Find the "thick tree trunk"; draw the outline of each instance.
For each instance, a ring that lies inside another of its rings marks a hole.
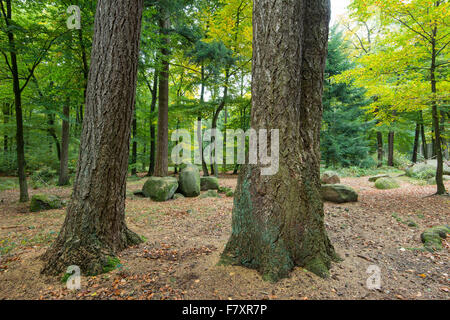
[[[19,74],[16,51],[16,45],[13,32],[11,27],[12,11],[11,0],[6,0],[6,14],[5,21],[9,31],[7,32],[9,45],[10,49],[11,67],[13,82],[14,102],[15,106],[16,124],[16,148],[17,154],[18,172],[20,191],[20,202],[25,202],[29,200],[25,169],[26,162],[25,161],[24,142],[23,125],[22,102]]]
[[[394,167],[394,144],[395,132],[391,131],[388,134],[388,166]]]
[[[42,257],[46,262],[42,272],[55,275],[65,271],[69,265],[78,265],[83,273],[89,275],[102,273],[114,263],[116,254],[128,246],[141,242],[140,237],[128,229],[125,222],[125,204],[131,124],[135,98],[139,45],[143,0],[98,0],[94,29],[94,34],[88,85],[86,97],[86,106],[76,179],[66,218],[58,237],[49,250]]]
[[[58,185],[60,186],[67,185],[69,182],[68,168],[69,148],[69,142],[70,126],[69,122],[70,116],[70,107],[69,100],[68,98],[63,108],[63,115],[64,117],[62,121],[61,145],[60,164],[59,176]]]
[[[232,234],[222,255],[221,263],[241,265],[258,270],[266,280],[275,281],[286,276],[294,266],[301,266],[325,278],[333,260],[339,260],[325,230],[320,178],[320,152],[319,145],[322,110],[323,76],[327,51],[328,29],[330,14],[329,0],[292,0],[280,2],[269,0],[255,0],[253,21],[254,31],[253,46],[252,129],[279,129],[280,141],[279,171],[273,176],[261,176],[261,165],[244,165],[240,172],[233,211]]]
[[[378,163],[378,167],[382,167],[383,165],[383,140],[382,133],[379,131],[376,132],[377,136],[377,147]]]
[[[417,163],[418,153],[419,146],[420,130],[420,126],[419,122],[416,123],[415,136],[413,146],[412,162],[415,163]]]
[[[164,177],[168,175],[168,119],[169,97],[169,55],[170,55],[168,47],[169,42],[168,39],[168,30],[170,27],[170,21],[166,14],[160,19],[159,23],[161,32],[164,37],[161,50],[162,58],[161,64],[163,65],[159,77],[159,90],[158,123],[156,161],[154,174],[155,176]]]

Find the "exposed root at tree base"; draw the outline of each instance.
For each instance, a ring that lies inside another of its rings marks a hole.
[[[334,251],[332,246],[329,254],[318,254],[304,263],[294,263],[290,256],[284,249],[282,255],[276,252],[269,253],[263,256],[259,261],[255,261],[254,255],[249,256],[238,253],[243,250],[232,249],[228,246],[222,254],[218,265],[229,265],[246,267],[248,268],[257,270],[262,276],[265,281],[276,282],[284,278],[287,278],[294,267],[302,267],[322,278],[327,278],[329,275],[329,270],[331,267],[331,262],[338,262],[343,261]]]
[[[55,276],[66,272],[67,268],[74,265],[79,267],[82,274],[92,276],[108,272],[114,269],[120,262],[116,256],[118,252],[128,247],[139,244],[143,241],[137,234],[127,228],[124,232],[123,241],[118,250],[114,250],[107,244],[101,242],[95,235],[81,240],[77,238],[71,238],[67,240],[62,240],[58,238],[45,254],[41,256],[41,259],[46,262],[41,272],[42,274]]]

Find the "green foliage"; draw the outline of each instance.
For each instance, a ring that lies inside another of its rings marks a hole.
[[[17,179],[5,178],[0,177],[0,191],[11,190],[19,187]]]
[[[369,148],[368,143],[365,137],[369,129],[372,124],[365,122],[363,117],[364,113],[361,108],[369,103],[364,96],[364,90],[353,85],[354,84],[337,83],[333,82],[331,78],[353,67],[345,53],[347,43],[343,40],[342,33],[337,32],[335,27],[331,31],[329,43],[328,57],[326,71],[327,78],[325,82],[323,103],[324,107],[323,118],[323,124],[321,134],[321,148],[322,158],[327,166],[360,166],[366,168],[376,165],[369,156]]]
[[[333,170],[337,171],[340,177],[353,177],[374,176],[380,174],[401,174],[405,172],[393,167],[387,167],[375,168],[376,167],[369,168],[364,168],[353,166],[350,167],[342,168],[321,168],[321,171],[328,170]]]
[[[47,187],[50,185],[55,185],[57,181],[57,175],[58,177],[57,171],[47,167],[44,167],[40,169],[35,171],[34,171],[30,177],[32,187],[35,189],[43,187]]]

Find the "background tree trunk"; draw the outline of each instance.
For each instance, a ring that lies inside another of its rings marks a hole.
[[[423,113],[421,110],[419,113],[420,126],[421,134],[421,138],[423,153],[424,159],[428,159],[428,149],[426,137],[424,122],[423,117]]]
[[[16,122],[16,148],[17,154],[18,172],[20,191],[20,202],[25,202],[29,200],[25,168],[24,136],[23,129],[22,99],[21,92],[19,74],[16,51],[16,45],[13,32],[11,27],[12,11],[11,0],[6,0],[6,13],[5,22],[8,29],[7,34],[10,51],[11,65],[11,70],[13,81],[13,86]]]
[[[388,134],[388,166],[394,167],[394,144],[395,132],[391,131]]]
[[[420,130],[420,125],[418,122],[416,123],[415,136],[413,146],[413,150],[412,161],[413,163],[417,163],[418,153],[419,146]]]
[[[106,267],[110,267],[117,253],[127,247],[141,242],[140,237],[128,229],[125,223],[125,203],[131,122],[134,108],[143,0],[98,0],[94,29],[94,34],[88,85],[86,97],[86,106],[79,157],[78,166],[74,188],[64,223],[58,237],[49,250],[42,257],[46,262],[42,272],[55,275],[65,271],[68,266],[73,265],[79,266],[83,274],[91,275],[104,272]]]
[[[432,114],[434,134],[434,144],[435,154],[437,159],[436,182],[437,186],[437,190],[436,194],[441,195],[446,194],[446,191],[443,178],[443,160],[442,143],[442,139],[440,121],[438,106],[436,99],[437,88],[436,83],[436,75],[437,53],[436,47],[437,27],[434,26],[432,36],[432,55],[430,71],[431,91],[433,95],[432,102]],[[439,1],[434,4],[439,6]]]
[[[200,114],[197,119],[197,138],[200,150],[201,159],[202,165],[203,176],[209,176],[207,165],[204,159],[203,148],[203,138],[202,123],[201,125],[202,118]],[[205,69],[203,64],[202,62],[201,71],[201,86],[200,103],[202,104],[204,103],[205,83]]]
[[[325,230],[320,178],[320,133],[322,110],[323,77],[327,52],[328,30],[330,15],[330,0],[291,0],[280,2],[269,0],[255,0],[253,21],[254,31],[253,46],[252,129],[279,129],[280,141],[279,172],[272,176],[261,176],[261,165],[244,165],[240,172],[233,211],[232,234],[222,255],[221,263],[241,265],[258,270],[266,280],[275,281],[286,276],[294,266],[302,266],[318,275],[326,277],[332,261],[338,259]]]
[[[383,137],[381,132],[379,131],[376,132],[377,136],[377,145],[378,163],[378,167],[382,167],[383,165]]]
[[[214,113],[212,121],[211,129],[213,130],[217,129],[217,124],[220,114],[225,107],[226,101],[228,97],[228,91],[229,73],[229,69],[227,69],[226,72],[224,90],[223,97],[221,102],[217,109]],[[213,136],[211,139],[211,144],[214,145],[214,151],[211,155],[211,159],[214,159],[212,165],[212,174],[217,177],[219,176],[218,163],[217,165],[216,160],[215,158],[218,146],[217,146],[215,137]]]
[[[155,163],[156,155],[155,157],[156,150],[155,146],[156,142],[156,129],[153,123],[153,114],[156,109],[156,103],[158,96],[158,72],[156,67],[154,71],[153,81],[153,85],[150,84],[146,78],[147,85],[151,93],[152,97],[150,108],[151,117],[150,120],[150,147],[149,168],[147,176],[153,176],[155,168]]]
[[[158,120],[157,145],[155,169],[154,176],[164,177],[168,175],[168,119],[169,97],[169,51],[168,47],[169,43],[167,36],[168,36],[168,30],[170,27],[170,22],[167,14],[162,13],[162,17],[160,20],[160,30],[164,37],[162,43],[163,47],[161,49],[162,59],[161,63],[162,67],[159,77],[159,93],[158,116]]]
[[[58,185],[60,186],[67,185],[69,182],[68,168],[69,146],[69,142],[70,126],[69,122],[70,116],[70,102],[68,98],[63,108],[63,115],[64,117],[62,121],[61,145],[60,163],[60,167]]]

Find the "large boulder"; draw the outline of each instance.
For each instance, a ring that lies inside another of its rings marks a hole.
[[[201,191],[214,190],[219,190],[219,179],[215,177],[207,176],[200,178]]]
[[[197,167],[192,165],[188,165],[182,169],[179,175],[179,189],[178,189],[180,193],[187,197],[196,197],[200,195],[201,188],[200,185],[200,175],[199,171]]]
[[[143,187],[142,192],[145,197],[148,197],[155,201],[163,202],[171,199],[174,195],[178,187],[178,182],[176,178],[172,177],[150,177],[145,183]]]
[[[338,174],[335,172],[331,171],[327,171],[323,173],[321,177],[321,183],[324,184],[338,184],[340,183],[340,179]]]
[[[398,182],[394,179],[390,178],[379,178],[375,183],[375,187],[378,189],[385,190],[399,188],[400,186]]]
[[[59,209],[63,207],[63,202],[58,196],[52,195],[42,194],[38,194],[32,196],[30,204],[30,211],[32,212],[36,212],[55,209]]]
[[[322,185],[321,189],[322,195],[323,200],[337,203],[356,202],[358,199],[358,195],[354,189],[348,186],[337,184],[325,184],[327,185]]]
[[[371,182],[375,182],[379,179],[384,178],[389,178],[389,175],[385,174],[380,174],[375,176],[369,177],[368,181]]]
[[[421,235],[421,240],[424,244],[425,249],[431,252],[443,249],[442,244],[442,239],[446,239],[448,233],[449,235],[450,231],[450,226],[446,225],[441,225],[443,226],[436,226],[428,229],[424,231]]]

